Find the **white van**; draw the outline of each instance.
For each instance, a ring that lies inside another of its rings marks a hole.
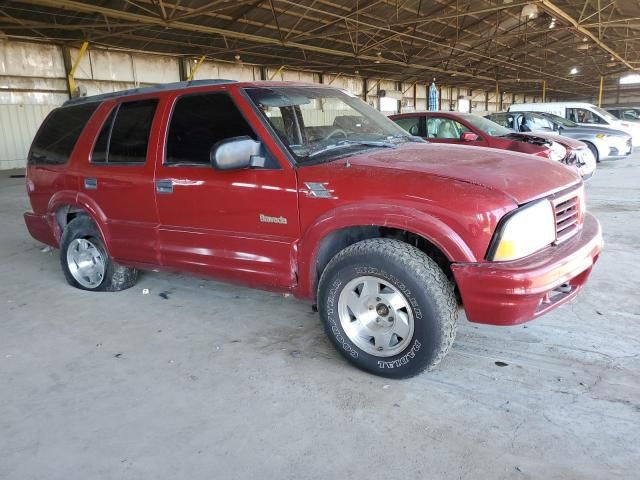
[[[608,112],[603,109],[591,104],[579,102],[550,102],[546,103],[530,103],[514,104],[510,106],[509,111],[514,112],[521,111],[544,112],[552,113],[573,121],[581,125],[596,125],[607,128],[623,131],[631,135],[634,148],[640,146],[640,124],[630,122],[618,119]]]

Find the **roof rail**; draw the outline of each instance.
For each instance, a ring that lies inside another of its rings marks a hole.
[[[185,81],[154,85],[147,87],[137,88],[102,94],[90,96],[74,98],[64,102],[63,106],[75,105],[85,103],[100,102],[108,99],[124,97],[133,95],[150,93],[200,86],[217,85],[231,83],[235,83],[235,80],[219,79],[204,79],[200,80]]]

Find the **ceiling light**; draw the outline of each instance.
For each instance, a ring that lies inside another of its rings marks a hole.
[[[551,21],[548,28],[551,29],[555,28],[556,24],[556,19],[552,17],[551,20]]]
[[[576,47],[577,50],[587,50],[589,49],[589,45],[584,43],[580,44],[579,43]]]
[[[620,84],[623,85],[635,84],[640,83],[640,74],[633,73],[624,76],[620,78]]]
[[[575,67],[574,67],[570,70],[570,74],[574,75],[578,73],[578,69]]]
[[[521,17],[526,18],[530,20],[537,18],[539,11],[537,5],[533,3],[532,3],[525,5],[522,9],[521,13]]]

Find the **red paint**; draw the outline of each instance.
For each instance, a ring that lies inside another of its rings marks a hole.
[[[483,259],[500,218],[521,204],[581,185],[578,176],[558,164],[524,155],[464,146],[409,143],[394,149],[373,150],[333,162],[296,168],[244,96],[242,89],[257,84],[237,83],[227,85],[190,87],[188,93],[227,90],[280,167],[268,170],[217,171],[209,167],[168,166],[163,164],[167,126],[174,101],[187,90],[171,90],[130,97],[126,99],[159,98],[145,165],[120,165],[98,166],[88,163],[95,138],[110,111],[121,99],[107,100],[100,106],[86,126],[66,166],[27,166],[27,181],[33,212],[24,215],[31,236],[56,247],[61,233],[53,216],[63,205],[85,210],[95,221],[113,258],[124,265],[190,272],[315,299],[316,259],[322,241],[338,230],[354,226],[380,226],[409,231],[430,240],[450,260],[470,321],[507,324],[525,321],[539,314],[530,308],[542,295],[566,280],[583,283],[600,250],[601,239],[596,219],[589,218],[578,238],[519,261],[499,265]],[[313,198],[308,195],[305,182],[324,183],[334,198]],[[155,180],[172,179],[174,186],[171,194],[155,193]],[[259,215],[287,218],[286,224],[260,222]],[[98,190],[84,189],[84,178],[97,178]],[[540,175],[540,161],[546,162],[544,175]],[[283,86],[287,83],[275,82],[268,85]]]

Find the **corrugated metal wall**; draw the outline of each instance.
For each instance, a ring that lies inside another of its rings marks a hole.
[[[48,112],[68,99],[62,48],[56,45],[8,40],[0,40],[0,169],[24,167],[27,151],[37,128]],[[179,59],[170,56],[95,49],[91,48],[78,64],[76,84],[85,86],[89,95],[110,92],[152,84],[179,81]],[[413,84],[403,83],[399,85],[404,94],[401,102],[378,99],[378,90],[397,90],[398,82],[369,78],[364,92],[364,78],[354,75],[325,74],[321,82],[346,90],[361,97],[366,96],[368,103],[388,114],[396,113],[399,102],[403,111],[425,110],[427,106],[427,86],[431,81],[430,77],[415,86],[415,97]],[[258,66],[227,62],[205,61],[196,71],[195,78],[224,78],[243,81],[260,80],[262,72]],[[265,79],[319,83],[322,77],[318,73],[286,69],[264,68]],[[458,98],[470,96],[468,90],[442,85],[441,109],[457,108]],[[473,90],[472,111],[485,111],[485,93],[481,90]],[[495,111],[498,107],[494,90],[488,93],[488,111]],[[512,94],[502,96],[504,109],[514,100]],[[72,48],[69,53],[72,59],[78,58],[78,49]],[[523,96],[516,96],[515,101],[523,102]]]
[[[56,105],[37,104],[19,104],[15,105],[0,105],[0,170],[25,167],[26,161],[27,153],[32,140],[38,128],[42,121],[46,116]]]

